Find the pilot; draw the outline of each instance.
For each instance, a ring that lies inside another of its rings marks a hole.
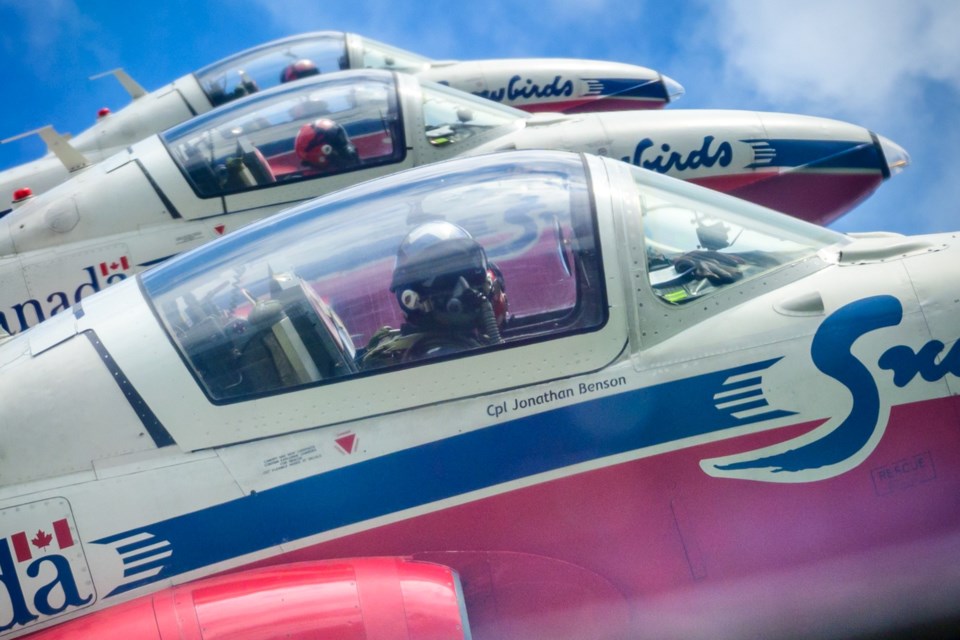
[[[407,235],[398,249],[390,290],[395,296],[405,319],[399,330],[384,326],[373,336],[368,345],[357,357],[361,368],[372,368],[450,354],[502,342],[501,330],[507,318],[508,306],[503,278],[499,269],[489,261],[483,248],[469,233],[457,225],[444,221],[433,221],[418,226]]]
[[[295,152],[304,166],[330,173],[334,173],[358,166],[360,162],[358,154],[347,133],[341,125],[328,118],[321,118],[302,126],[295,140]]]
[[[296,61],[286,66],[282,71],[280,77],[280,82],[285,83],[315,75],[319,75],[320,71],[312,61],[304,58]]]

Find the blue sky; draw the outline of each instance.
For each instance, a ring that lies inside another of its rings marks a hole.
[[[653,67],[684,84],[687,94],[671,108],[723,108],[789,112],[838,118],[868,127],[908,149],[913,165],[833,226],[842,231],[892,230],[908,234],[960,230],[960,179],[952,175],[960,138],[960,3],[953,0],[699,0],[664,2],[653,0],[565,0],[458,2],[423,0],[235,0],[227,1],[0,0],[0,82],[5,100],[0,122],[0,139],[50,123],[63,132],[78,132],[92,125],[99,107],[121,108],[129,100],[114,79],[88,80],[90,75],[121,66],[150,91],[208,63],[255,44],[300,32],[327,29],[350,31],[439,59],[476,59],[514,57],[578,57],[620,61]],[[42,156],[40,140],[29,139],[0,146],[0,169]]]

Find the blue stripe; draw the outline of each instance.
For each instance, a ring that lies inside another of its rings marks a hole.
[[[133,567],[126,568],[123,573],[124,577],[128,577],[137,575],[158,567],[164,566],[170,558],[163,558],[161,559],[146,563]]]
[[[128,583],[122,586],[122,588],[115,589],[108,597],[117,594],[132,590],[152,583],[158,580],[157,576],[153,576],[145,578],[132,582]]]
[[[137,266],[145,269],[165,261],[178,254],[170,254],[165,256],[151,260],[140,263]]]
[[[161,547],[137,554],[124,556],[123,559],[124,564],[129,564],[164,553],[171,550],[169,543]],[[122,554],[119,550],[117,551]]]
[[[725,404],[760,395],[762,395],[762,389],[754,389],[749,391],[733,394],[716,399],[717,404]]]
[[[146,538],[148,539],[141,540],[128,544],[115,547],[118,554],[123,555],[160,542],[160,541],[154,538]],[[104,539],[103,542],[111,542],[114,540]]]
[[[768,402],[764,399],[760,399],[755,401],[728,407],[726,409],[730,414],[739,413],[750,410],[766,406],[768,406]]]
[[[152,580],[158,580],[284,543],[426,504],[562,468],[689,437],[713,433],[751,423],[793,415],[791,411],[775,410],[741,419],[716,408],[714,398],[729,377],[767,369],[780,359],[774,359],[588,401],[505,422],[331,471],[250,495],[239,499],[94,541],[101,545],[143,532],[171,542],[174,552],[165,568]],[[116,588],[108,597],[146,583],[141,581]]]
[[[668,96],[665,87],[659,80],[619,78],[585,78],[584,82],[588,83],[589,91],[587,95],[599,95],[606,97],[641,98],[663,100],[667,100]]]
[[[763,379],[759,377],[754,377],[735,382],[729,383],[723,385],[723,391],[725,391],[759,385]]]
[[[873,142],[783,139],[745,139],[741,141],[753,146],[758,156],[755,162],[749,164],[746,168],[787,167],[818,169],[864,169],[881,171],[885,165],[884,159]],[[773,153],[772,159],[770,155],[771,149]]]

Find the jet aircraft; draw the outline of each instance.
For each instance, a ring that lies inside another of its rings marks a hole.
[[[643,111],[590,114],[529,114],[442,85],[387,71],[354,71],[328,75],[268,90],[232,103],[134,145],[63,184],[18,206],[0,222],[0,325],[12,334],[65,309],[82,297],[181,252],[296,203],[357,182],[429,162],[508,149],[555,148],[597,153],[625,160],[648,169],[693,181],[823,223],[850,209],[907,160],[905,152],[895,144],[860,127],[832,120],[783,114],[725,111]]]
[[[134,101],[116,113],[101,110],[94,125],[69,140],[50,126],[18,136],[40,134],[50,151],[44,158],[0,172],[0,198],[25,197],[27,190],[36,195],[67,179],[72,174],[144,138],[167,129],[222,104],[286,82],[340,70],[376,68],[412,73],[505,104],[530,111],[577,112],[649,109],[660,108],[683,94],[682,85],[654,70],[630,64],[590,60],[562,59],[516,59],[465,61],[437,61],[354,34],[328,31],[303,34],[266,43],[213,63],[149,94],[122,69],[101,74],[117,76]],[[0,200],[0,212],[8,207]]]
[[[622,638],[861,637],[957,616],[960,591],[960,401],[960,262],[956,236],[841,235],[735,198],[606,158],[553,151],[517,151],[435,163],[342,190],[249,226],[87,298],[74,308],[0,344],[0,637],[63,638]]]

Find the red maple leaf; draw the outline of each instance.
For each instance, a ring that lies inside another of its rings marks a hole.
[[[43,530],[38,530],[37,534],[31,541],[33,545],[40,549],[44,548],[50,544],[53,536],[44,532]]]

